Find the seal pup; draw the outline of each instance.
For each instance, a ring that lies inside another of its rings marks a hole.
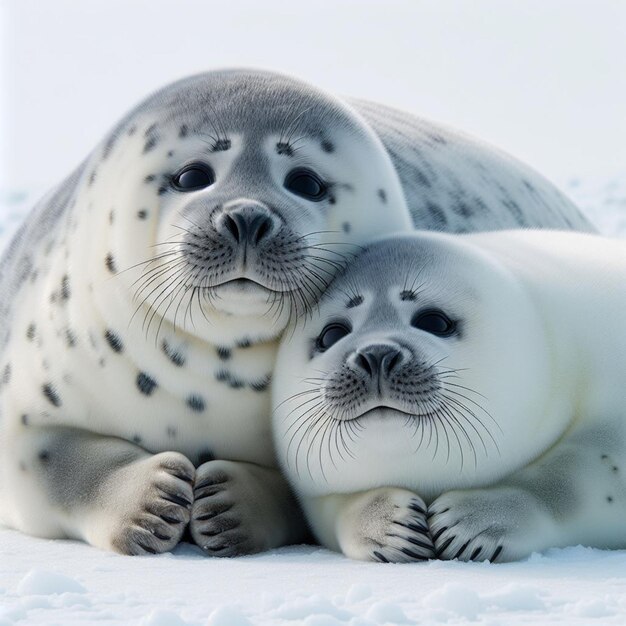
[[[289,489],[275,467],[270,428],[269,384],[278,338],[290,316],[304,316],[351,251],[377,234],[411,228],[403,182],[418,226],[457,230],[519,224],[518,200],[526,199],[522,218],[533,225],[590,227],[576,208],[540,177],[475,142],[472,147],[435,126],[416,120],[413,135],[406,115],[395,128],[390,112],[363,111],[368,123],[350,104],[296,80],[271,73],[244,70],[213,72],[185,79],[161,90],[129,113],[60,186],[47,195],[35,208],[5,254],[0,267],[0,368],[3,373],[0,403],[0,514],[5,524],[42,537],[77,537],[105,549],[134,554],[166,551],[175,545],[189,522],[192,538],[210,554],[224,556],[258,551],[301,539],[303,526]],[[481,210],[464,210],[462,199],[474,198]],[[420,213],[422,198],[436,198],[438,204]],[[515,203],[499,212],[494,209],[508,199]],[[479,168],[481,153],[488,171]]]
[[[626,481],[626,331],[622,328],[626,313],[626,242],[595,235],[556,231],[520,230],[464,235],[417,233],[384,238],[367,246],[350,267],[331,284],[307,326],[296,325],[281,344],[275,370],[273,399],[275,443],[279,460],[303,505],[313,530],[323,544],[358,560],[409,561],[430,558],[511,561],[548,548],[581,544],[602,548],[626,548]]]

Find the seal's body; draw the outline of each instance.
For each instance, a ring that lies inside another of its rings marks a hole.
[[[259,550],[301,538],[297,508],[274,466],[269,417],[269,384],[278,338],[290,316],[307,316],[313,303],[356,246],[381,233],[412,228],[403,188],[404,181],[417,224],[459,231],[482,227],[506,192],[513,200],[521,193],[535,198],[523,220],[535,225],[589,227],[576,208],[540,178],[520,166],[515,184],[487,174],[479,204],[464,168],[455,186],[429,153],[449,148],[453,139],[435,134],[397,169],[376,132],[346,103],[298,81],[264,72],[224,71],[189,78],[163,89],[128,114],[78,169],[36,207],[2,259],[0,282],[0,364],[3,373],[0,436],[0,487],[4,522],[38,536],[82,538],[98,546],[127,553],[161,552],[175,545],[189,519],[192,537],[211,554],[225,555]],[[401,136],[392,137],[386,121],[379,126],[395,155],[403,153]],[[502,224],[520,224],[517,208],[502,208]],[[419,220],[420,193],[439,200]],[[477,208],[475,212],[460,208],[464,187]],[[495,152],[476,146],[475,159],[483,152],[491,167]],[[434,224],[431,218],[443,212],[449,217]],[[411,184],[411,162],[420,187]],[[502,158],[503,172],[516,170]],[[422,121],[414,132],[424,133]]]
[[[281,346],[275,372],[275,440],[279,459],[306,508],[314,531],[325,544],[358,559],[400,561],[434,557],[479,560],[514,560],[546,548],[579,544],[607,548],[626,548],[626,483],[623,473],[626,456],[626,333],[621,325],[626,313],[626,242],[593,235],[551,231],[518,231],[461,235],[418,233],[382,239],[370,245],[328,289],[313,320],[291,332]]]

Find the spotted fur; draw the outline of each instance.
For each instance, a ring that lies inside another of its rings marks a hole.
[[[170,527],[150,527],[175,539],[181,535],[171,527],[188,519],[184,502],[170,515],[157,492],[162,485],[169,494],[188,493],[186,478],[174,478],[209,448],[213,457],[272,467],[275,459],[269,430],[269,385],[278,338],[291,316],[307,316],[328,283],[365,241],[380,233],[411,229],[412,221],[420,227],[465,230],[525,223],[538,226],[589,227],[574,207],[536,174],[485,147],[415,118],[363,103],[348,103],[295,80],[270,73],[242,70],[207,73],[179,81],[152,95],[121,120],[80,166],[36,205],[0,261],[0,364],[5,367],[0,398],[0,497],[4,522],[40,536],[79,536],[102,547],[136,554],[170,548],[171,542],[146,542],[145,534],[122,526],[131,518],[145,522],[146,511],[135,502],[102,501],[104,491],[89,487],[79,505],[102,516],[90,529],[71,492],[100,479],[114,493],[117,481],[128,481],[135,466],[137,479],[119,491],[127,498],[145,499]],[[244,527],[263,506],[269,511],[289,510],[286,516],[268,514],[276,544],[302,536],[304,526],[286,486],[270,488],[253,502],[238,502],[237,510]],[[289,191],[284,182],[292,167],[313,168],[325,182],[324,196],[314,203]],[[216,183],[187,193],[175,185],[182,167],[196,160],[211,168]],[[247,472],[228,468],[233,493],[240,497]],[[86,474],[79,479],[55,464],[66,455]],[[60,515],[53,502],[62,496],[69,509]],[[51,454],[46,464],[33,462],[43,448]],[[23,464],[34,470],[25,479]]]

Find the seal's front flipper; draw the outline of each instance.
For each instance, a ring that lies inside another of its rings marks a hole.
[[[429,523],[439,558],[481,561],[514,561],[551,547],[561,547],[579,544],[603,548],[619,548],[626,544],[626,528],[623,521],[626,515],[626,486],[621,476],[618,459],[623,456],[618,452],[619,438],[610,439],[606,433],[592,433],[587,430],[573,434],[535,462],[490,488],[449,491],[438,498],[429,506]]]
[[[348,557],[361,560],[387,562],[399,562],[420,561],[434,558],[435,553],[426,518],[426,505],[418,495],[405,489],[389,488],[380,488],[356,494],[338,494],[304,499],[303,504],[315,533],[323,544],[330,548],[343,552]]]
[[[194,502],[190,527],[193,540],[211,556],[233,556],[255,553],[289,544],[304,542],[309,538],[308,527],[299,506],[285,480],[277,470],[258,466],[254,464],[221,460],[212,460],[200,466],[197,471],[194,489]]]
[[[6,492],[14,512],[12,524],[21,530],[35,535],[56,538],[79,538],[101,548],[127,554],[159,553],[170,550],[178,543],[189,520],[193,496],[194,467],[186,457],[176,452],[165,452],[154,455],[123,439],[98,435],[80,429],[64,427],[31,428],[18,437],[5,462]]]

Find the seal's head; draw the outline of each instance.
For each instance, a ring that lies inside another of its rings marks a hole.
[[[296,325],[282,340],[274,380],[274,435],[280,463],[301,492],[316,494],[357,491],[380,486],[395,486],[413,489],[426,498],[445,489],[491,483],[538,455],[554,434],[543,422],[551,387],[548,346],[542,321],[522,284],[499,262],[472,243],[472,236],[454,236],[431,233],[415,233],[383,239],[370,244],[324,294],[312,321]]]
[[[116,271],[127,288],[133,289],[147,325],[156,328],[163,319],[203,339],[224,344],[244,337],[257,341],[274,337],[284,328],[290,313],[307,311],[357,245],[381,232],[410,228],[410,220],[399,181],[385,148],[363,119],[343,102],[311,86],[283,76],[257,71],[222,71],[200,75],[178,82],[154,95],[127,116],[93,156],[85,169],[84,180],[101,206],[94,207],[109,216],[113,231],[98,267]]]

